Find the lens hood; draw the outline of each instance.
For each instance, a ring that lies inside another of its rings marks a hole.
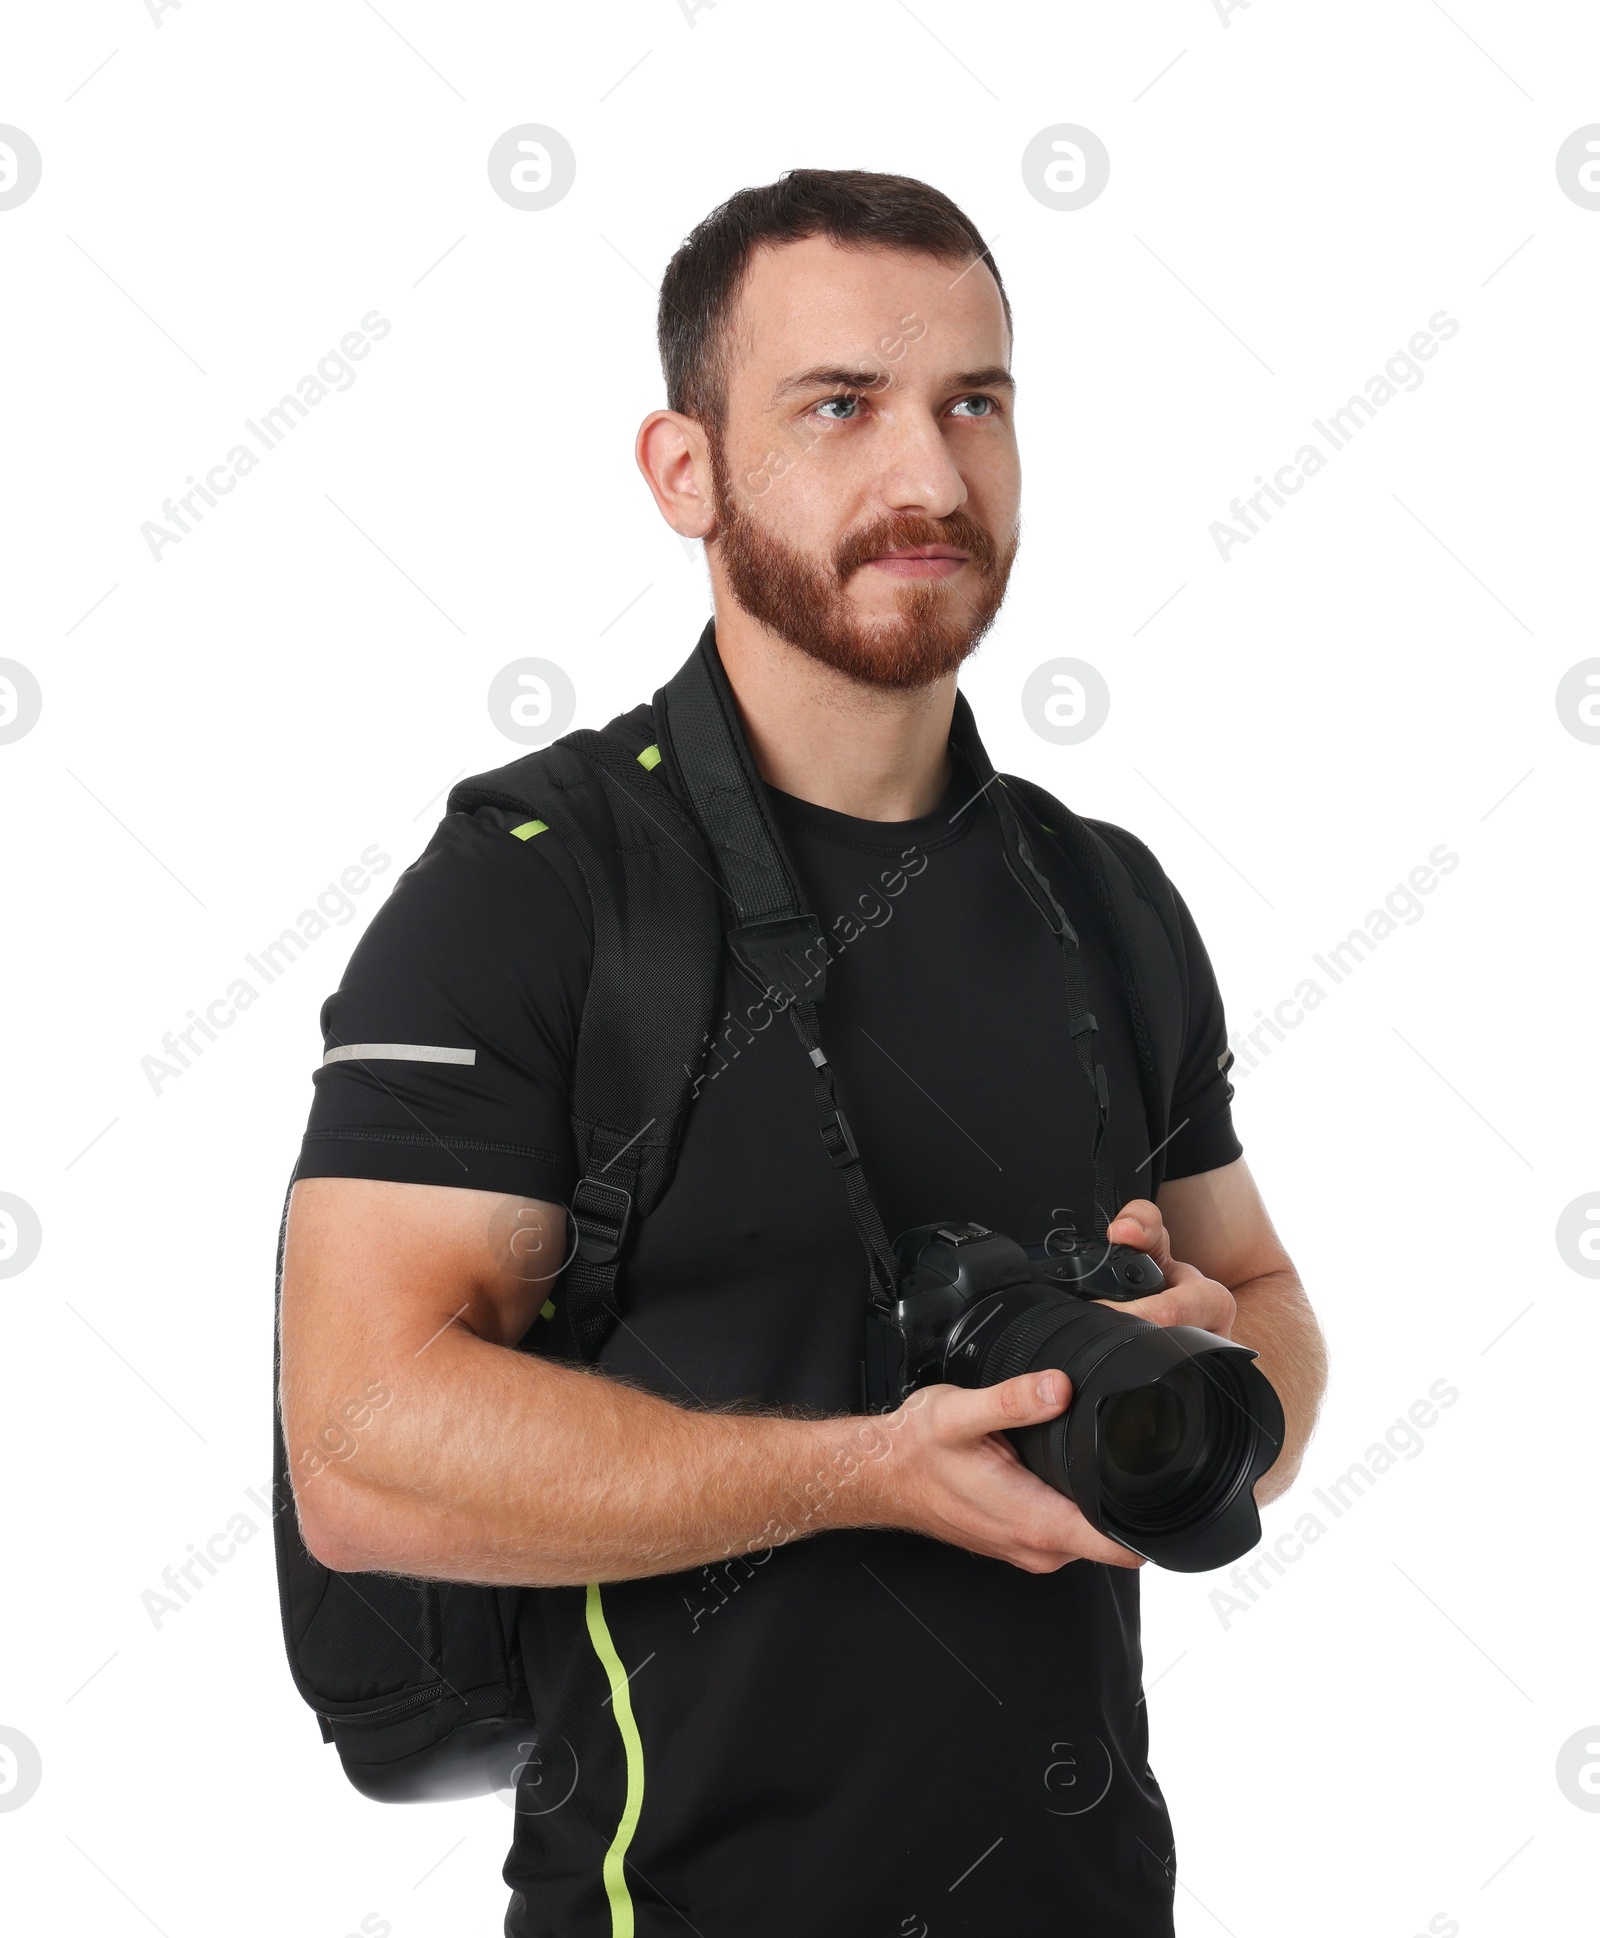
[[[1010,1437],[1030,1470],[1073,1500],[1093,1526],[1121,1544],[1174,1572],[1201,1572],[1226,1565],[1253,1547],[1260,1538],[1260,1519],[1252,1489],[1278,1456],[1285,1430],[1281,1402],[1259,1367],[1253,1350],[1193,1326],[1160,1327],[1129,1316],[1087,1364],[1062,1365],[1074,1385],[1070,1405],[1057,1419],[1012,1431]],[[1130,1499],[1119,1485],[1120,1469],[1107,1444],[1107,1418],[1119,1396],[1147,1389],[1171,1410],[1178,1384],[1204,1402],[1193,1461],[1166,1485],[1166,1500],[1156,1507]],[[1047,1338],[1033,1357],[1036,1365],[1052,1365]]]

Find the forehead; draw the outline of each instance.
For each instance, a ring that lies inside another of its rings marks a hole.
[[[1008,362],[1010,348],[999,288],[984,262],[945,261],[898,249],[845,247],[820,234],[782,245],[763,245],[753,253],[731,317],[731,397],[760,408],[784,378],[814,365],[836,363],[891,368],[904,378],[916,371],[935,384],[943,373]]]

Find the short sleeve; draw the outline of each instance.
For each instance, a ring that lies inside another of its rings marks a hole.
[[[529,833],[527,818],[498,809],[448,813],[419,859],[402,873],[351,956],[344,979],[321,1009],[323,1049],[296,1176],[356,1177],[463,1187],[566,1202],[577,1176],[569,1120],[571,1074],[592,948],[588,900],[581,873],[550,830]]]
[[[1165,1177],[1171,1179],[1195,1175],[1229,1164],[1244,1154],[1233,1124],[1230,1105],[1235,1091],[1226,1073],[1232,1062],[1223,1003],[1209,956],[1187,905],[1174,886],[1173,892],[1186,956],[1188,999],[1184,1036],[1170,1114],[1173,1131],[1167,1147]]]

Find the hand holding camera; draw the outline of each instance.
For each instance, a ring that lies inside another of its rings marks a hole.
[[[1036,1574],[1051,1573],[1080,1558],[1126,1568],[1142,1567],[1145,1558],[1093,1528],[1075,1502],[1037,1480],[1026,1468],[1010,1437],[1016,1430],[1058,1419],[1072,1400],[1071,1381],[1054,1368],[972,1390],[946,1383],[919,1388],[882,1420],[888,1453],[861,1468],[873,1511],[850,1520],[914,1531]]]
[[[1106,1235],[1112,1242],[1144,1252],[1163,1277],[1164,1289],[1143,1297],[1121,1302],[1121,1309],[1161,1326],[1192,1325],[1231,1342],[1236,1305],[1233,1294],[1224,1284],[1208,1278],[1191,1265],[1173,1259],[1164,1221],[1158,1208],[1149,1200],[1130,1201],[1110,1224]]]
[[[874,1299],[867,1312],[864,1373],[866,1404],[877,1413],[901,1407],[921,1393],[937,1408],[913,1442],[948,1451],[1003,1431],[1010,1443],[989,1442],[990,1472],[970,1469],[932,1509],[926,1531],[1027,1567],[1036,1552],[1047,1569],[1079,1556],[1134,1566],[1140,1556],[1187,1573],[1224,1565],[1256,1544],[1261,1527],[1252,1489],[1283,1445],[1283,1408],[1250,1349],[1232,1343],[1233,1300],[1227,1289],[1173,1260],[1157,1207],[1138,1200],[1112,1226],[1137,1231],[1138,1244],[1057,1227],[1042,1243],[1022,1245],[973,1222],[919,1226],[897,1240],[895,1299]],[[1083,1527],[1006,1469],[1007,1452],[1076,1508]],[[996,1524],[968,1539],[959,1530],[965,1510],[986,1510]],[[975,1389],[964,1407],[946,1396],[949,1388]]]

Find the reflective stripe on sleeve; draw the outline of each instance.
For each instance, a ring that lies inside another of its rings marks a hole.
[[[410,1061],[471,1066],[475,1064],[476,1050],[445,1046],[390,1043],[370,1043],[366,1044],[341,1045],[327,1051],[322,1061],[324,1066],[347,1061]]]

